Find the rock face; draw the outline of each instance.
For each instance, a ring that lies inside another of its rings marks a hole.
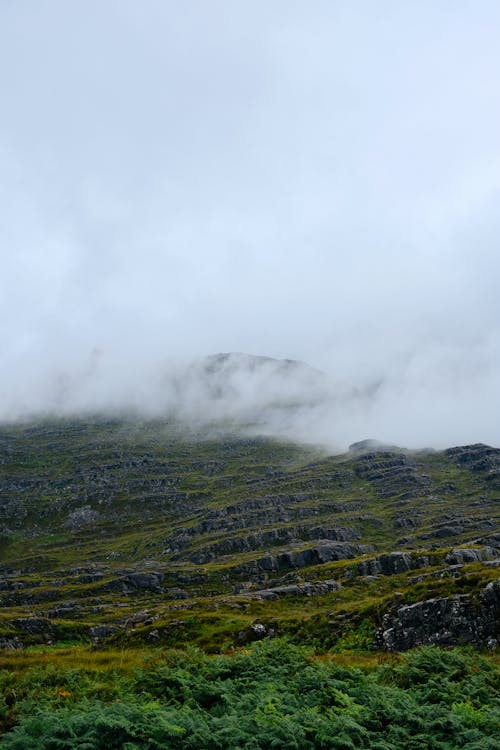
[[[434,644],[444,646],[453,646],[459,644],[471,644],[479,646],[496,647],[500,636],[500,579],[488,584],[481,592],[477,601],[469,595],[458,595],[448,598],[437,598],[426,600],[407,606],[400,607],[394,615],[389,614],[384,617],[383,624],[377,633],[376,646],[389,651],[402,651],[425,644]]]
[[[500,489],[500,450],[484,444],[479,443],[471,445],[456,447],[449,449],[445,452],[448,457],[456,463],[469,469],[474,472],[480,472],[484,473],[486,479],[494,489]]]
[[[262,572],[270,573],[288,569],[299,569],[312,565],[316,565],[334,561],[351,559],[369,552],[374,548],[369,545],[356,545],[345,542],[333,542],[329,540],[320,540],[314,546],[303,549],[286,551],[273,555],[268,555],[236,567],[233,569],[250,575]]]
[[[130,594],[145,591],[150,591],[154,593],[162,593],[162,585],[164,578],[164,574],[160,572],[144,572],[130,571],[124,576],[114,580],[104,586],[103,589],[109,591],[116,591],[126,594]]]
[[[313,583],[306,583],[278,586],[271,588],[252,592],[252,597],[271,600],[286,596],[323,596],[331,592],[341,590],[341,585],[337,580],[329,579],[331,580],[320,581]]]
[[[76,509],[70,513],[66,522],[66,526],[72,530],[76,530],[83,526],[88,525],[101,518],[100,513],[88,505]]]
[[[89,628],[89,634],[93,642],[97,643],[98,642],[115,634],[118,630],[118,626],[108,625],[100,625]]]
[[[251,534],[225,539],[207,546],[203,549],[189,555],[190,560],[198,564],[203,564],[220,556],[242,551],[258,549],[267,546],[293,542],[299,539],[304,540],[352,541],[360,538],[360,532],[353,528],[336,527],[332,526],[309,527],[296,525],[289,528],[277,528]]]
[[[445,557],[446,562],[453,565],[475,562],[480,562],[490,560],[494,560],[500,557],[500,550],[489,546],[486,546],[478,548],[454,548]]]
[[[18,635],[13,639],[7,639],[5,648],[17,648],[17,644],[31,641],[39,643],[42,642],[48,644],[53,643],[54,633],[53,623],[47,618],[31,616],[14,619],[11,624],[18,631]]]
[[[403,553],[391,552],[393,553],[383,554],[369,560],[363,561],[358,564],[358,573],[363,576],[370,575],[394,575],[399,573],[403,573],[416,568],[427,567],[430,563],[428,556],[419,557],[414,559],[410,553]]]
[[[388,451],[384,452],[375,452],[363,453],[356,462],[355,471],[358,476],[370,482],[381,499],[394,495],[398,495],[403,498],[410,498],[418,496],[426,492],[430,485],[430,478],[418,472],[414,459],[406,454]]]

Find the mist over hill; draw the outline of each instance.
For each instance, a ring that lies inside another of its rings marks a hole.
[[[299,361],[231,352],[165,363],[150,371],[124,372],[109,365],[96,353],[88,367],[79,371],[61,371],[39,386],[39,391],[27,391],[1,415],[5,421],[33,419],[44,417],[99,415],[151,418],[175,417],[191,427],[205,428],[225,426],[252,434],[274,435],[311,443],[322,443],[333,449],[344,450],[349,443],[361,435],[359,421],[367,418],[375,405],[381,382],[374,381],[361,387],[349,386],[328,374]],[[384,429],[380,425],[377,434],[385,438]]]
[[[489,420],[485,420],[483,407],[474,412],[474,394],[461,401],[457,392],[441,386],[436,392],[432,382],[427,389],[410,382],[404,383],[396,377],[368,375],[364,379],[350,380],[293,359],[281,359],[238,352],[220,353],[202,357],[153,360],[119,360],[94,350],[85,365],[54,369],[35,382],[25,381],[23,373],[19,376],[15,394],[0,401],[0,419],[7,422],[46,417],[101,415],[142,418],[164,418],[171,415],[188,426],[206,429],[224,425],[248,434],[272,435],[312,444],[321,444],[333,451],[343,451],[352,443],[370,436],[391,444],[405,445],[412,448],[445,448],[452,444],[479,442],[500,443],[492,400]],[[484,400],[489,393],[477,391],[477,398]]]
[[[498,650],[500,642],[500,211],[500,2],[247,1],[107,1],[0,2],[0,536],[0,747],[22,750],[138,748],[300,750],[435,748],[499,750]],[[364,671],[344,672],[344,660]]]
[[[258,635],[293,634],[299,640],[315,639],[324,646],[343,643],[346,624],[357,633],[355,642],[373,648],[376,636],[385,649],[403,649],[418,643],[474,643],[482,646],[498,640],[500,538],[499,531],[500,449],[479,444],[438,451],[411,451],[372,440],[357,441],[347,453],[332,455],[320,448],[262,436],[252,437],[220,424],[210,432],[171,418],[146,420],[96,417],[84,419],[69,418],[0,427],[0,648],[65,639],[117,639],[129,644],[143,638],[171,645],[193,642],[219,649],[224,640],[236,644]],[[224,358],[210,361],[209,370],[233,364]]]

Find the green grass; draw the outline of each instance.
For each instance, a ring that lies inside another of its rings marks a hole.
[[[259,617],[272,625],[276,632],[326,649],[347,643],[345,633],[350,628],[349,642],[370,644],[367,634],[380,625],[383,614],[391,608],[429,598],[464,593],[476,596],[487,582],[498,577],[498,569],[481,564],[465,565],[455,578],[437,573],[446,566],[445,555],[453,546],[470,545],[498,528],[498,496],[482,473],[454,463],[445,452],[409,454],[417,474],[429,477],[430,484],[413,490],[410,479],[383,485],[367,471],[362,456],[328,456],[319,448],[232,433],[215,426],[208,434],[195,433],[174,422],[94,418],[85,420],[55,420],[0,428],[0,571],[1,636],[29,643],[43,642],[41,635],[22,633],[13,621],[25,616],[48,617],[52,623],[51,640],[90,639],[90,629],[101,624],[115,625],[123,642],[144,643],[156,629],[165,645],[185,646],[188,638],[180,627],[175,639],[166,626],[173,621],[196,617],[197,626],[188,631],[194,643],[213,652],[238,643],[238,632]],[[373,549],[352,559],[274,571],[261,568],[262,557],[306,550],[318,544],[311,529],[354,528],[361,538],[352,541]],[[360,575],[360,564],[378,554],[393,551],[410,551],[413,557],[430,556],[430,566],[368,581]],[[289,583],[330,579],[338,579],[342,590],[326,596],[256,600],[251,592]],[[126,578],[128,570],[139,572],[158,571],[164,575],[163,592],[132,590],[124,594],[115,581]],[[97,519],[73,529],[68,523],[76,509],[87,507],[99,513]],[[129,630],[124,623],[136,612],[147,609],[154,622]],[[100,581],[84,582],[75,569],[102,570]],[[464,522],[456,534],[435,536],[442,525]],[[50,614],[70,600],[77,606],[70,616]],[[373,458],[373,470],[382,469],[391,457],[381,453]],[[401,518],[411,518],[415,524],[408,528],[397,526]],[[275,530],[283,536],[275,540],[259,535]],[[200,565],[192,560],[202,552],[208,561]]]

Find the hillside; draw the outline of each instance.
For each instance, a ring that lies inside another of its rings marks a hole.
[[[1,582],[0,645],[4,647],[79,641],[103,645],[199,646],[215,653],[273,634],[321,648],[402,650],[421,643],[495,645],[500,633],[500,450],[481,444],[438,451],[413,451],[361,441],[343,455],[326,455],[321,449],[263,437],[252,437],[222,428],[188,429],[175,420],[89,419],[56,420],[3,426],[0,431]]]

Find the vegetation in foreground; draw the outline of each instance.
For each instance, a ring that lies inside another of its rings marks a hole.
[[[195,649],[184,651],[166,650],[91,651],[85,648],[30,650],[2,655],[2,747],[8,750],[166,750],[177,748],[199,750],[329,749],[412,750],[444,749],[495,750],[500,746],[500,667],[493,658],[458,649],[445,650],[429,645],[400,657],[353,656],[347,657],[315,656],[312,652],[280,639],[268,639],[231,654],[210,657]]]
[[[395,447],[373,450],[360,446],[339,457],[309,447],[217,431],[200,435],[183,431],[177,423],[98,420],[65,420],[3,427],[0,432],[0,747],[25,750],[166,749],[257,750],[267,748],[455,749],[486,750],[500,747],[499,665],[494,651],[500,640],[500,543],[498,505],[500,494],[500,450],[482,445],[413,453]],[[490,654],[427,646],[401,657],[394,653],[419,644],[474,645]]]

